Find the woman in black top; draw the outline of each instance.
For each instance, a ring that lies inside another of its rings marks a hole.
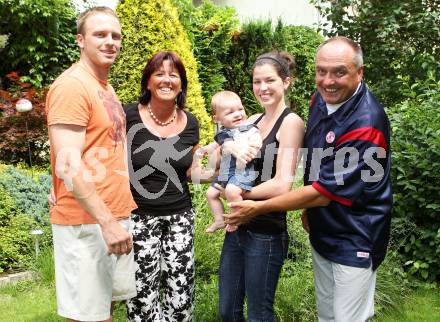
[[[137,266],[136,276],[137,296],[127,302],[127,321],[193,321],[194,283],[194,213],[189,192],[187,178],[193,163],[193,152],[199,141],[199,126],[197,120],[191,113],[184,111],[187,86],[186,71],[179,57],[174,52],[159,52],[150,59],[143,71],[139,103],[126,105],[127,130],[128,164],[132,194],[138,206],[132,215],[134,256]]]
[[[285,212],[274,212],[255,217],[248,223],[239,227],[237,231],[226,234],[222,250],[219,277],[219,304],[222,321],[244,321],[243,308],[245,297],[247,301],[249,321],[275,321],[273,306],[276,287],[283,262],[287,252],[288,237]],[[286,107],[284,93],[291,83],[291,71],[294,65],[294,58],[285,52],[271,52],[259,56],[253,66],[253,93],[265,110],[263,114],[251,116],[248,120],[258,126],[263,140],[263,144],[254,169],[260,173],[251,191],[244,194],[244,198],[257,200],[270,198],[291,189],[297,162],[298,153],[301,146],[304,133],[304,121]],[[243,161],[250,159],[249,150],[230,141],[224,149]]]

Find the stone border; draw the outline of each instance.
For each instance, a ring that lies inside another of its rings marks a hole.
[[[14,284],[20,281],[33,279],[35,275],[36,274],[30,271],[26,271],[24,272],[15,273],[2,277],[0,277],[0,287],[3,287],[10,284]]]

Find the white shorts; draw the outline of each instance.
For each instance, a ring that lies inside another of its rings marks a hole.
[[[363,322],[368,320],[374,316],[374,299],[376,276],[376,272],[369,268],[360,268],[343,265],[332,262],[323,257],[312,247],[312,253],[315,291],[318,313],[319,322]]]
[[[56,284],[58,314],[66,318],[83,321],[100,321],[108,319],[111,314],[111,302],[129,299],[136,295],[135,274],[133,251],[127,255],[107,255],[107,249],[99,224],[88,224],[69,226],[52,224],[53,236]],[[118,221],[125,229],[131,233],[130,218]]]

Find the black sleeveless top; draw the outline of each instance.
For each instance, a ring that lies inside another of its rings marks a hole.
[[[262,146],[257,157],[254,161],[255,169],[259,174],[255,182],[254,186],[258,185],[263,182],[267,181],[274,177],[276,172],[277,152],[280,144],[276,138],[276,135],[285,117],[292,112],[290,109],[286,108],[278,118],[269,134],[264,138]],[[253,217],[250,222],[244,225],[238,226],[242,229],[248,230],[252,232],[264,234],[278,234],[287,230],[286,215],[286,211],[281,212],[272,212]],[[257,127],[264,114],[263,113],[254,123]]]

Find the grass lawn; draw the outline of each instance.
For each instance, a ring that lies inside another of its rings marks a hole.
[[[0,288],[0,322],[53,322],[57,321],[64,322],[67,320],[58,316],[56,312],[56,305],[55,288],[52,283],[48,284],[40,282],[21,282],[14,285]],[[125,321],[125,309],[122,304],[119,304],[115,311],[115,322],[120,322]]]
[[[0,322],[43,322],[66,321],[56,315],[56,304],[54,287],[52,283],[34,282],[21,282],[15,285],[4,287],[0,289]],[[384,312],[374,320],[377,322],[433,322],[440,321],[440,292],[436,289],[429,289],[427,290],[419,290],[412,292],[401,306],[401,310],[397,312]],[[125,309],[123,305],[120,305],[116,308],[114,322],[125,322]],[[307,321],[300,318],[296,321]]]
[[[21,282],[12,286],[8,286],[0,289],[0,321],[4,322],[8,321],[12,322],[37,321],[65,321],[56,316],[56,305],[54,288],[50,285],[45,285],[41,283],[29,282]]]
[[[401,304],[401,310],[397,312],[386,312],[376,319],[376,321],[385,322],[436,322],[440,321],[440,292],[438,288],[436,289],[422,289],[412,292],[405,301]]]

